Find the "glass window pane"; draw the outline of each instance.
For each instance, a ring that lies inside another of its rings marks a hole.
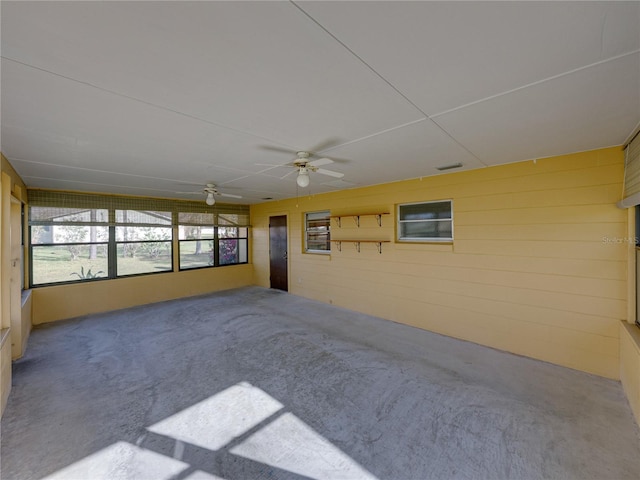
[[[213,249],[213,240],[194,240],[189,240],[185,241],[181,241],[179,246],[180,250],[180,269],[200,268],[203,267],[213,266],[214,262]]]
[[[171,212],[148,211],[128,210],[116,210],[116,223],[150,224],[161,225],[172,225],[172,219]]]
[[[219,265],[225,265],[238,263],[238,240],[234,239],[221,239],[219,242]]]
[[[401,205],[399,209],[400,215],[400,220],[417,220],[440,219],[451,219],[451,201],[444,201],[442,202],[434,202],[406,205]]]
[[[239,236],[238,233],[238,228],[232,227],[219,227],[218,230],[218,234],[220,238],[236,238]]]
[[[107,244],[94,244],[92,245],[57,246],[32,246],[32,256],[33,285],[61,282],[88,280],[95,278],[106,278],[108,274]]]
[[[247,239],[221,239],[219,242],[219,265],[225,265],[241,263],[246,263],[248,255],[247,252]]]
[[[168,271],[172,271],[172,263],[171,242],[129,242],[117,244],[117,276]]]
[[[308,221],[317,220],[327,220],[329,216],[329,212],[327,211],[322,211],[318,212],[310,212],[306,214],[307,218]]]
[[[158,240],[160,241],[171,240],[172,236],[172,229],[169,227],[154,227],[132,226],[116,226],[116,241],[120,242],[125,241],[149,241]]]
[[[246,239],[239,239],[238,242],[238,263],[247,263],[248,261],[248,240]]]
[[[207,226],[179,225],[179,239],[182,240],[209,239],[214,239],[214,226]]]
[[[401,238],[425,239],[434,238],[452,238],[452,222],[449,220],[435,220],[437,221],[415,222],[400,222],[400,232]]]
[[[330,242],[328,233],[320,234],[310,233],[307,238],[307,249],[311,250],[330,251]]]
[[[30,227],[31,231],[31,244],[52,244],[75,243],[100,243],[108,241],[108,226],[66,225],[36,225]]]
[[[326,220],[312,220],[307,222],[307,230],[310,231],[325,231],[329,230],[329,222]]]
[[[330,251],[330,211],[322,211],[320,212],[310,212],[305,214],[305,245],[306,251],[312,252],[315,251]]]

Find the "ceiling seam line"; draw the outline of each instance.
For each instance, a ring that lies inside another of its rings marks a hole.
[[[15,157],[11,157],[10,161],[15,161],[32,164],[51,166],[61,168],[67,168],[92,172],[103,173],[125,176],[154,179],[157,180],[174,181],[176,180],[160,177],[155,177],[146,175],[123,173],[85,167],[80,167],[72,165],[66,165],[54,163],[50,163],[24,159]],[[220,166],[216,164],[206,164],[206,169],[213,167],[220,169],[229,171],[235,173],[250,174],[252,173],[236,169],[230,167]],[[193,185],[199,185],[198,183]]]
[[[420,113],[429,119],[429,115],[427,114],[396,87],[378,72],[361,57],[314,18],[301,7],[293,0],[289,0],[291,4],[295,6],[299,10],[308,18],[346,50],[357,59],[373,73],[395,91],[399,95]]]
[[[81,181],[64,179],[45,176],[29,175],[25,175],[24,178],[27,178],[41,180],[54,180],[59,182],[70,183],[80,183],[88,185],[102,186],[109,187],[122,187],[122,185],[115,185],[108,183],[102,183],[86,181]],[[145,187],[134,187],[141,190],[164,191],[168,190],[162,189],[153,188]]]
[[[29,175],[25,175],[24,178],[40,180],[53,180],[66,183],[79,183],[96,186],[107,187],[120,187],[123,185],[116,185],[109,183],[102,183],[83,181],[72,180],[62,179],[55,177],[41,176]],[[137,189],[158,192],[176,193],[177,192],[163,188],[137,187]],[[252,191],[259,192],[257,190],[245,189],[248,191]],[[199,194],[199,191],[194,191],[193,194]],[[198,186],[200,184],[193,184],[194,186]],[[217,187],[223,184],[216,184]],[[41,188],[39,187],[31,187],[34,188]],[[271,193],[276,193],[274,192],[268,192]]]
[[[101,91],[122,98],[130,100],[187,118],[198,121],[236,133],[247,135],[252,137],[288,148],[292,148],[291,146],[262,136],[239,129],[221,124],[190,114],[179,111],[166,106],[158,105],[148,101],[128,95],[117,92],[91,83],[86,81],[80,80],[61,74],[2,55],[0,58],[36,70]]]
[[[387,133],[407,127],[416,124],[423,122],[430,119],[428,117],[424,117],[416,120],[392,127],[355,139],[345,142],[322,151],[323,153],[330,152],[335,149],[337,149],[365,140]]]
[[[628,52],[580,67],[555,75],[499,93],[465,104],[440,112],[433,114],[428,117],[433,120],[438,117],[481,103],[503,96],[553,80],[584,70],[626,57],[640,53],[640,49]]]
[[[435,126],[439,129],[457,145],[464,150],[484,166],[489,166],[476,155],[439,124],[432,119],[430,115],[425,112],[412,101],[388,80],[378,72],[362,58],[308,13],[293,0],[289,0],[292,5],[293,5],[308,18],[328,35],[332,38],[365,66],[419,112],[427,119],[431,120]],[[349,143],[357,141],[355,140]]]
[[[159,177],[144,175],[125,173],[116,172],[90,168],[86,167],[81,167],[70,165],[66,165],[54,163],[49,163],[23,159],[12,157],[10,161],[15,161],[32,164],[56,167],[57,168],[62,168],[86,171],[89,172],[104,173],[112,175],[145,178],[145,179],[162,180],[174,182],[175,180]]]

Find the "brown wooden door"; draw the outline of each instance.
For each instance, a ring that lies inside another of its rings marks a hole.
[[[271,288],[279,289],[284,291],[288,291],[288,263],[287,240],[287,216],[272,216],[269,220],[270,256],[270,284]]]

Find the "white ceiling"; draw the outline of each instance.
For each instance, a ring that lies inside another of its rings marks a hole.
[[[341,181],[312,172],[310,186],[299,194],[316,193],[438,174],[436,167],[459,163],[469,169],[624,144],[640,124],[640,2],[132,2],[1,2],[1,150],[30,187],[179,198],[202,198],[175,192],[197,190],[207,182],[217,183],[220,191],[243,196],[234,203],[253,203],[296,196],[295,174],[282,179],[290,168],[264,166],[288,164],[296,156],[279,150],[308,150],[337,160],[327,168],[346,174]]]

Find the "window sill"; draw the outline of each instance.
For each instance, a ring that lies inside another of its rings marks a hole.
[[[26,289],[22,291],[21,298],[21,307],[25,307],[24,306],[27,302],[29,299],[31,295],[31,291],[30,289]]]
[[[640,356],[640,328],[637,324],[633,324],[622,320],[622,325],[628,334],[631,343],[635,348]]]

